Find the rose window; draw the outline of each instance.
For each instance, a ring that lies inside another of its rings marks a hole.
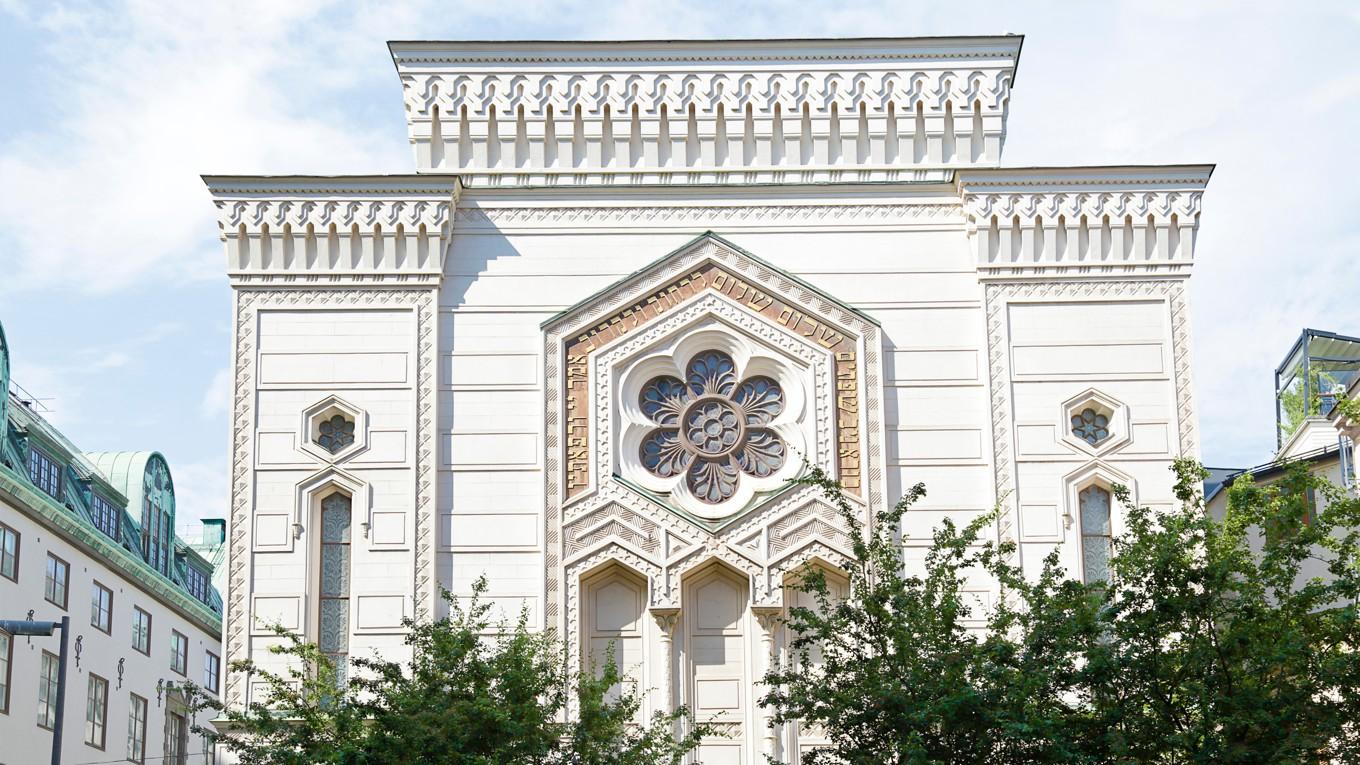
[[[317,444],[333,454],[354,443],[355,439],[355,423],[340,413],[320,422],[316,439]]]
[[[638,398],[643,413],[656,427],[646,434],[640,448],[641,461],[646,470],[660,478],[682,477],[693,496],[708,504],[720,504],[734,495],[743,474],[761,479],[777,472],[785,463],[788,451],[782,437],[769,425],[785,408],[785,395],[778,383],[769,377],[757,375],[738,381],[734,359],[722,351],[710,350],[699,353],[688,362],[684,381],[669,375],[656,376],[644,384]]]
[[[1093,446],[1098,444],[1109,437],[1109,417],[1105,414],[1088,407],[1071,417],[1072,432],[1074,436],[1085,441]]]

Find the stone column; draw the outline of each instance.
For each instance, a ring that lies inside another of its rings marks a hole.
[[[776,651],[777,647],[776,636],[782,622],[783,608],[752,608],[754,615],[761,629],[761,641],[763,662],[762,676],[775,667],[777,659]],[[751,701],[761,710],[761,722],[763,730],[763,752],[770,761],[775,761],[777,757],[778,732],[772,722],[772,712],[764,711],[755,698]],[[758,687],[765,688],[762,682]]]
[[[675,668],[675,657],[673,645],[673,632],[678,623],[680,613],[678,608],[651,608],[650,612],[661,632],[662,659],[665,669],[664,681],[662,685],[663,701],[660,711],[667,714],[671,713],[676,707],[674,686]]]

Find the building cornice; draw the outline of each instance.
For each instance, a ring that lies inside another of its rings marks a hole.
[[[1213,165],[1176,165],[960,170],[955,181],[967,218],[967,230],[974,249],[980,274],[984,279],[1044,276],[1136,274],[1187,275],[1192,261],[1203,192],[1213,171]]]
[[[410,137],[421,172],[456,172],[469,177],[490,173],[497,183],[553,183],[541,175],[566,175],[578,182],[611,182],[637,174],[646,182],[707,183],[714,172],[768,172],[771,183],[788,171],[794,183],[810,180],[795,172],[803,168],[889,171],[925,167],[995,166],[999,161],[1021,37],[883,38],[856,40],[755,40],[595,42],[404,42],[389,44],[402,83]]]
[[[203,176],[218,210],[218,224],[227,253],[229,275],[235,284],[301,280],[310,285],[394,282],[407,286],[436,286],[442,273],[446,246],[460,187],[457,177],[395,175],[387,176]]]

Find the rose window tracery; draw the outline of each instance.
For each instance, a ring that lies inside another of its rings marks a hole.
[[[688,488],[700,501],[716,505],[734,496],[743,474],[758,478],[768,477],[784,466],[788,450],[782,437],[768,425],[784,410],[785,396],[777,381],[759,374],[739,381],[732,357],[722,351],[710,350],[697,353],[685,367],[685,381],[669,375],[655,376],[644,384],[638,397],[643,414],[657,426],[643,438],[639,454],[644,467],[654,475],[663,478],[683,477]]]
[[[1089,407],[1071,417],[1072,434],[1092,445],[1097,445],[1109,437],[1109,416]]]

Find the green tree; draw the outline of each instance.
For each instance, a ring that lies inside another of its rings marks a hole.
[[[1360,720],[1360,635],[1356,601],[1360,591],[1360,501],[1298,465],[1276,484],[1258,487],[1248,475],[1229,488],[1226,516],[1220,521],[1207,515],[1198,489],[1204,474],[1196,463],[1177,462],[1179,508],[1167,513],[1132,507],[1112,565],[1113,580],[1101,618],[1106,638],[1091,657],[1100,667],[1087,676],[1093,708],[1109,751],[1121,762],[1192,763],[1360,762],[1355,720]],[[1127,492],[1120,492],[1121,504],[1129,505]]]
[[[1256,486],[1248,476],[1233,484],[1224,520],[1208,517],[1199,490],[1204,473],[1193,461],[1176,462],[1177,509],[1133,508],[1127,490],[1115,487],[1127,530],[1115,540],[1110,582],[1087,586],[1067,578],[1052,555],[1037,573],[1026,577],[1012,562],[1013,547],[980,538],[998,519],[993,513],[960,530],[947,522],[937,529],[922,573],[904,571],[896,530],[903,515],[925,490],[919,485],[865,529],[836,484],[817,471],[809,481],[821,486],[849,526],[855,555],[847,598],[834,599],[824,577],[813,570],[796,585],[814,596],[815,607],[789,609],[793,659],[765,677],[771,688],[763,699],[779,723],[797,719],[819,728],[832,744],[810,757],[817,763],[1245,763],[1360,762],[1360,607],[1360,500],[1299,468],[1272,486]],[[998,602],[983,610],[966,598],[968,581],[987,576],[1000,586]]]
[[[640,721],[641,693],[621,673],[611,654],[601,667],[581,673],[568,672],[563,646],[553,634],[529,630],[523,613],[514,625],[492,624],[489,605],[480,599],[487,585],[481,580],[466,608],[446,594],[450,615],[430,622],[407,621],[409,660],[353,657],[344,679],[319,648],[280,628],[281,643],[269,649],[289,666],[276,672],[250,661],[234,663],[229,670],[243,673],[264,692],[246,708],[229,707],[194,688],[190,692],[198,707],[210,709],[224,722],[219,731],[197,730],[251,765],[383,765],[401,763],[438,763],[442,765],[581,765],[678,763],[708,729],[691,724],[685,709]]]
[[[807,481],[822,488],[848,528],[856,561],[848,569],[849,597],[836,599],[821,571],[810,568],[796,586],[811,595],[814,606],[790,608],[786,623],[792,635],[790,661],[773,669],[766,678],[769,689],[761,703],[771,708],[778,724],[795,720],[822,730],[831,746],[812,752],[805,761],[857,765],[901,763],[1076,762],[1088,715],[1077,697],[1081,649],[1097,640],[1096,599],[1084,586],[1064,579],[1051,557],[1035,581],[1028,581],[1010,562],[1014,546],[983,542],[981,532],[994,526],[997,514],[982,516],[961,530],[948,521],[938,528],[920,575],[905,571],[896,534],[902,517],[926,491],[918,484],[892,508],[877,514],[866,529],[857,510],[823,472],[814,469]],[[1006,584],[1005,597],[992,609],[983,610],[968,596],[969,579],[987,575],[999,577]]]

